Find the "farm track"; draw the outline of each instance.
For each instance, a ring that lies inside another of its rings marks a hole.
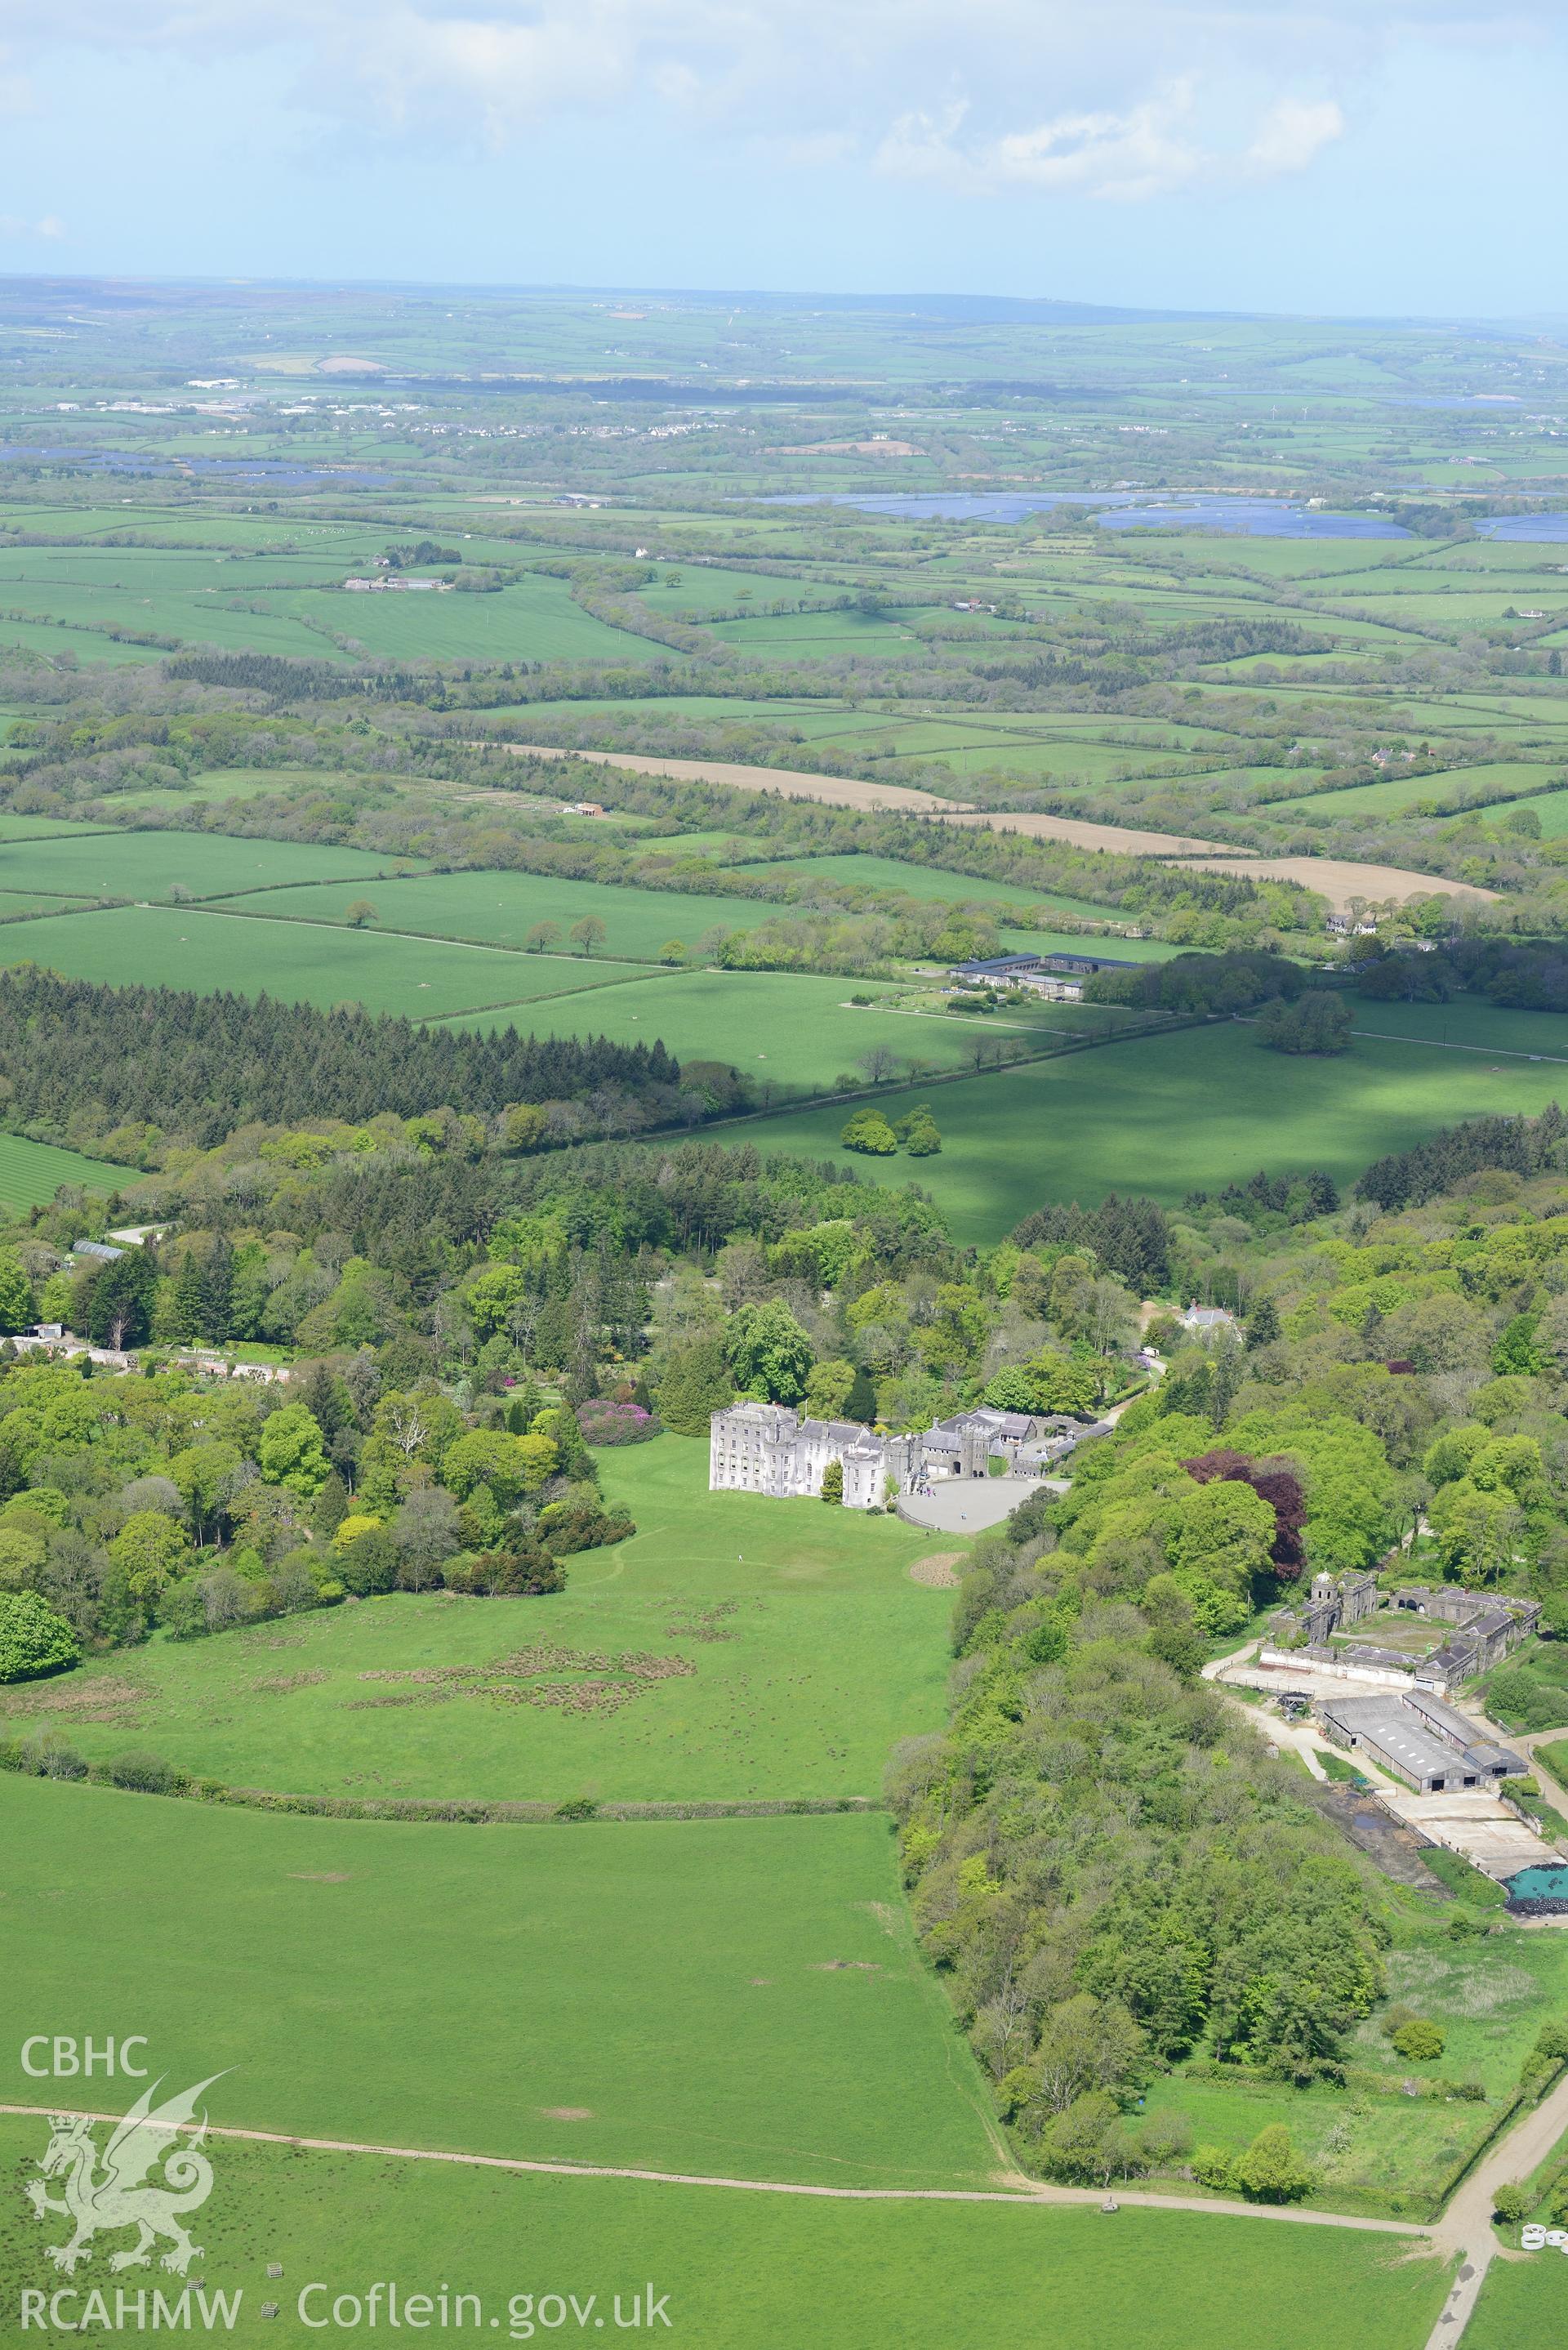
[[[644,2168],[556,2161],[325,2138],[209,2124],[204,2134],[210,2138],[273,2145],[312,2151],[371,2155],[400,2160],[439,2163],[532,2175],[609,2178],[830,2200],[1103,2206],[1104,2190],[1031,2183],[1013,2189],[924,2189],[848,2187],[662,2171]],[[1431,2231],[1416,2223],[1199,2197],[1169,2196],[1127,2190],[1115,2199],[1122,2206],[1273,2220],[1301,2225],[1336,2227],[1417,2238]],[[47,2117],[64,2107],[0,2104],[0,2114],[21,2117]],[[120,2115],[71,2108],[93,2122],[119,2122]]]

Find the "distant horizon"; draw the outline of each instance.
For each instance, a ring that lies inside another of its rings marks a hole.
[[[1167,307],[1116,300],[1094,301],[1069,296],[998,292],[971,294],[930,286],[845,289],[808,286],[651,284],[612,276],[597,280],[472,278],[365,274],[231,273],[144,269],[58,271],[12,266],[0,271],[0,290],[10,285],[72,288],[138,286],[232,293],[304,290],[315,292],[358,291],[418,295],[458,291],[473,297],[562,299],[623,296],[669,302],[814,304],[847,310],[910,305],[949,307],[980,325],[994,311],[994,323],[1026,323],[1016,314],[1044,311],[1083,314],[1082,323],[1113,324],[1216,320],[1237,324],[1288,324],[1450,328],[1513,327],[1522,330],[1568,329],[1568,310],[1428,311],[1177,305]],[[1078,323],[1069,315],[1056,323]]]

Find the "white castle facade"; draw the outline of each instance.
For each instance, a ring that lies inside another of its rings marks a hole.
[[[845,1506],[873,1511],[924,1484],[954,1477],[984,1478],[994,1456],[1011,1470],[1038,1474],[1085,1436],[1099,1431],[1060,1418],[1011,1413],[984,1407],[933,1425],[929,1430],[886,1436],[857,1423],[804,1419],[790,1406],[742,1400],[711,1415],[710,1491],[742,1491],[783,1499],[820,1495],[825,1471],[836,1461],[843,1467]]]

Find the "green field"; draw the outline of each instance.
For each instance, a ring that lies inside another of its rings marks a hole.
[[[173,889],[202,899],[286,884],[328,880],[352,885],[378,879],[409,860],[308,844],[172,830],[98,830],[78,837],[0,837],[0,889],[43,891],[88,898],[167,899]]]
[[[790,879],[815,874],[829,881],[898,891],[914,898],[933,900],[978,900],[1023,907],[1044,907],[1087,920],[1117,919],[1113,910],[1047,891],[1033,891],[1020,884],[979,879],[937,867],[872,855],[817,853],[790,858],[776,868],[779,878]],[[1176,951],[1155,941],[1127,941],[1129,961]]]
[[[1549,840],[1560,840],[1568,831],[1568,791],[1558,791],[1541,795],[1524,803],[1539,821],[1542,838]]]
[[[389,593],[371,595],[303,589],[273,594],[271,608],[364,646],[370,653],[399,659],[514,660],[597,660],[625,662],[680,660],[665,647],[601,622],[572,602],[566,581],[534,575],[493,594]]]
[[[888,1820],[879,1814],[473,1829],[300,1819],[5,1775],[0,1778],[0,1957],[15,2016],[70,2014],[148,2035],[156,2069],[192,2082],[232,2066],[223,2116],[259,2128],[511,2155],[867,2186],[989,2185],[1000,2165],[984,2094],[940,1991],[917,1951],[899,1890]],[[0,2096],[36,2103],[16,2045],[0,2054]]]
[[[957,1018],[881,1009],[889,990],[845,978],[788,973],[701,971],[656,976],[563,1001],[530,1020],[543,1033],[602,1035],[627,1045],[658,1037],[681,1060],[703,1058],[732,1062],[758,1087],[769,1083],[792,1088],[827,1089],[839,1073],[853,1072],[858,1056],[878,1046],[941,1069],[963,1066],[973,1038]],[[504,1026],[514,1016],[511,1007],[464,1017],[461,1025]],[[867,1008],[850,1004],[851,993],[877,998]],[[1015,1033],[987,1024],[986,1035]],[[519,959],[523,970],[534,968],[535,958]]]
[[[629,1542],[573,1559],[566,1593],[542,1600],[483,1600],[405,1593],[200,1643],[152,1642],[134,1654],[99,1659],[59,1679],[4,1692],[0,1728],[58,1725],[94,1760],[145,1743],[194,1774],[293,1793],[497,1799],[705,1800],[878,1795],[887,1756],[898,1737],[940,1726],[950,1596],[909,1581],[908,1565],[934,1548],[962,1548],[894,1519],[826,1509],[819,1503],[708,1492],[706,1443],[669,1436],[599,1455],[607,1493],[632,1512],[639,1532]],[[675,1659],[687,1669],[672,1678],[626,1684],[631,1700],[616,1710],[575,1711],[487,1697],[457,1684],[435,1692],[379,1679],[421,1669],[483,1666],[539,1644],[571,1654],[538,1668],[534,1684],[593,1679],[621,1655]]]
[[[61,818],[19,815],[7,810],[0,813],[0,844],[78,837],[102,833],[107,827],[75,823]]]
[[[223,990],[324,1005],[358,1002],[372,1012],[430,1019],[484,1005],[504,1005],[524,1024],[535,1024],[526,1009],[535,1000],[558,992],[595,989],[618,977],[646,977],[636,966],[584,962],[577,957],[528,957],[454,942],[407,939],[199,909],[131,906],[41,919],[0,928],[0,962],[29,962],[99,984],[163,986],[211,993]],[[580,1024],[590,1034],[600,1025],[585,1011]]]
[[[317,2337],[297,2316],[300,2289],[322,2281],[330,2290],[306,2298],[306,2317],[321,2317],[340,2292],[364,2296],[371,2281],[397,2281],[401,2297],[441,2285],[480,2296],[479,2328],[512,2341],[514,2297],[575,2294],[594,2331],[590,2295],[611,2330],[618,2292],[624,2318],[644,2287],[667,2299],[671,2340],[695,2350],[751,2350],[772,2342],[797,2350],[1211,2350],[1245,2342],[1249,2350],[1314,2350],[1332,2335],[1382,2350],[1420,2350],[1444,2294],[1443,2272],[1391,2237],[1247,2219],[1125,2209],[1112,2224],[1093,2210],[1044,2205],[836,2200],[618,2179],[515,2174],[216,2140],[209,2145],[216,2183],[200,2220],[207,2255],[197,2272],[214,2288],[244,2294],[230,2339],[241,2350],[294,2350]],[[41,2251],[53,2238],[36,2222],[21,2194],[47,2136],[43,2121],[0,2116],[0,2261],[11,2283],[53,2292],[62,2282]],[[1494,2266],[1475,2324],[1505,2279],[1504,2303],[1540,2311],[1541,2331],[1487,2334],[1483,2350],[1547,2350],[1546,2317],[1562,2298],[1521,2293],[1513,2281],[1545,2270],[1545,2257],[1523,2272]],[[214,2094],[214,2120],[228,2122],[242,2091],[226,2082]],[[267,2302],[281,2305],[279,2320],[261,2319]]]
[[[131,1170],[88,1158],[72,1151],[11,1134],[0,1134],[0,1205],[20,1214],[35,1204],[47,1204],[62,1185],[78,1186],[88,1191],[108,1194],[126,1181],[136,1180]]]
[[[1568,1015],[1495,1005],[1480,996],[1462,995],[1438,1005],[1375,1001],[1356,994],[1349,997],[1357,1032],[1374,1032],[1494,1052],[1568,1058]]]
[[[1377,782],[1308,797],[1271,802],[1268,814],[1299,816],[1308,811],[1337,816],[1388,816],[1428,800],[1441,806],[1457,797],[1468,800],[1492,790],[1500,801],[1515,799],[1542,786],[1562,774],[1561,762],[1550,765],[1522,762],[1476,765],[1437,773],[1397,772]]]
[[[1550,2249],[1512,2261],[1494,2260],[1489,2271],[1476,2308],[1463,2338],[1468,2350],[1559,2350],[1568,2321],[1568,2263],[1560,2251]]]
[[[919,1160],[854,1159],[837,1145],[845,1113],[836,1107],[775,1115],[745,1130],[761,1147],[834,1159],[882,1183],[919,1182],[948,1211],[957,1234],[971,1241],[994,1240],[1047,1200],[1096,1201],[1110,1191],[1150,1195],[1173,1205],[1192,1187],[1217,1188],[1264,1167],[1277,1172],[1319,1167],[1349,1182],[1375,1158],[1406,1147],[1454,1120],[1492,1112],[1537,1112],[1563,1090],[1563,1071],[1509,1059],[1494,1071],[1481,1055],[1362,1038],[1341,1058],[1297,1058],[1262,1051],[1244,1024],[1228,1024],[1116,1045],[937,1087],[929,1100],[944,1141],[941,1155]]]
[[[571,952],[566,933],[585,916],[601,920],[608,935],[593,954],[651,962],[673,937],[692,947],[709,928],[752,928],[781,910],[763,900],[735,897],[665,892],[524,873],[496,871],[431,875],[379,883],[369,895],[378,917],[366,926],[522,948],[530,930],[542,920],[554,921],[560,931],[559,950]],[[276,890],[255,906],[269,914],[340,922],[349,904],[366,893],[350,883]]]

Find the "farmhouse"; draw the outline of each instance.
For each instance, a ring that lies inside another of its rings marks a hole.
[[[1178,1318],[1182,1328],[1202,1338],[1216,1336],[1227,1330],[1234,1330],[1237,1316],[1231,1311],[1221,1307],[1200,1306],[1195,1299]]]
[[[747,1491],[780,1499],[820,1495],[825,1470],[835,1461],[843,1468],[845,1506],[872,1510],[932,1482],[988,1477],[994,1459],[1010,1473],[1035,1474],[1090,1435],[1102,1432],[1055,1415],[1031,1415],[982,1408],[933,1424],[929,1430],[886,1436],[858,1423],[808,1419],[785,1405],[742,1401],[711,1414],[711,1421],[710,1491]]]

